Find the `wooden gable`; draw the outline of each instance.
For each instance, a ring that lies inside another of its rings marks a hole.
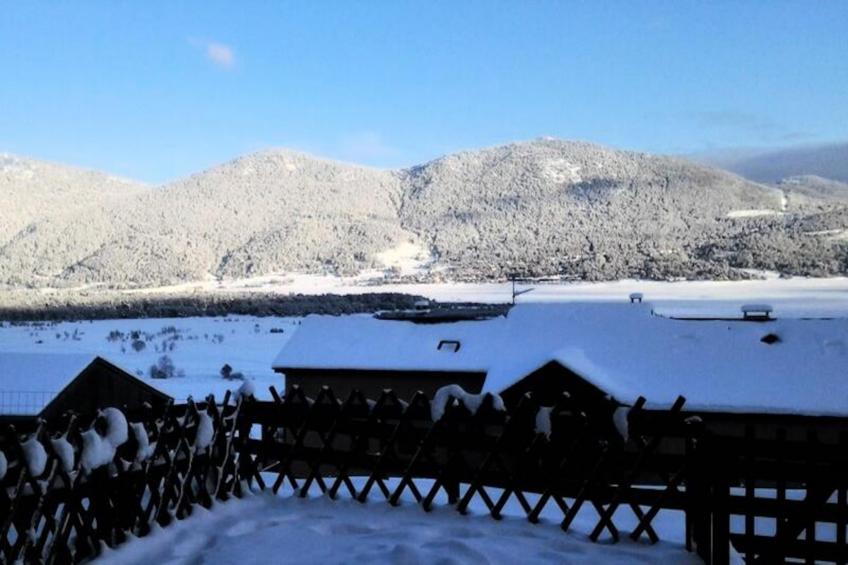
[[[39,416],[48,421],[56,418],[69,411],[84,414],[92,414],[105,407],[117,407],[129,414],[141,411],[147,403],[155,408],[164,406],[173,400],[170,396],[158,390],[101,357],[97,357],[76,377],[44,407]]]

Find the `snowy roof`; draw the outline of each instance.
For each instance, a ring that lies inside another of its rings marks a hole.
[[[486,321],[474,321],[447,323],[419,324],[404,320],[386,320],[367,315],[333,316],[307,316],[272,363],[275,368],[365,369],[374,370],[476,372],[485,373],[491,366],[492,352],[489,344],[498,339],[504,317]],[[452,343],[459,341],[460,347],[455,351]]]
[[[416,324],[406,321],[380,320],[368,315],[307,317],[275,360],[273,368],[365,369],[487,372],[484,391],[500,392],[551,360],[562,364],[622,402],[631,403],[642,394],[653,407],[669,406],[679,394],[687,398],[687,409],[740,412],[776,412],[822,415],[848,415],[848,319],[784,319],[763,323],[715,320],[705,321],[677,320],[654,315],[648,303],[531,303],[515,306],[506,316],[484,321],[466,321],[444,324]],[[460,341],[459,351],[436,347],[443,340]],[[768,334],[775,334],[780,340],[770,345],[760,340]]]
[[[89,354],[16,353],[1,352],[0,357],[0,414],[33,415],[40,413],[43,408],[93,361],[94,357]]]

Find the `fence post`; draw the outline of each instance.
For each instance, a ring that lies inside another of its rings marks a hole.
[[[730,484],[725,471],[718,465],[714,465],[713,470],[715,477],[711,494],[712,498],[711,527],[712,533],[712,544],[710,565],[728,565],[730,561],[730,517],[729,510]]]
[[[686,511],[687,549],[691,549],[692,545],[700,558],[708,565],[728,565],[730,560],[730,516],[729,509],[730,487],[730,475],[728,468],[733,459],[721,450],[716,438],[701,428],[693,428],[695,437],[689,440],[686,455],[689,459],[686,487],[687,506]]]
[[[686,517],[686,545],[688,550],[695,550],[698,555],[706,563],[712,563],[712,515],[711,486],[712,478],[709,473],[710,449],[709,438],[703,435],[687,438],[687,448],[686,457],[688,458],[686,484],[686,496],[687,500]]]

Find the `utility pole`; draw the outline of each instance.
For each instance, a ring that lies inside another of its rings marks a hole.
[[[519,278],[517,274],[511,274],[510,279],[512,287],[512,305],[516,305],[516,298],[521,295],[531,292],[534,288],[529,288],[521,290],[516,290],[516,282]]]

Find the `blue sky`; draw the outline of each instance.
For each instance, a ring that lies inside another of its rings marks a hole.
[[[758,147],[820,143],[848,139],[848,2],[660,1],[583,2],[499,1],[155,2],[23,2],[4,0],[0,6],[0,151],[93,167],[151,182],[171,180],[245,153],[273,146],[290,147],[329,157],[383,167],[412,165],[448,152],[543,136],[583,139],[617,147],[667,153],[686,153],[729,147]]]

